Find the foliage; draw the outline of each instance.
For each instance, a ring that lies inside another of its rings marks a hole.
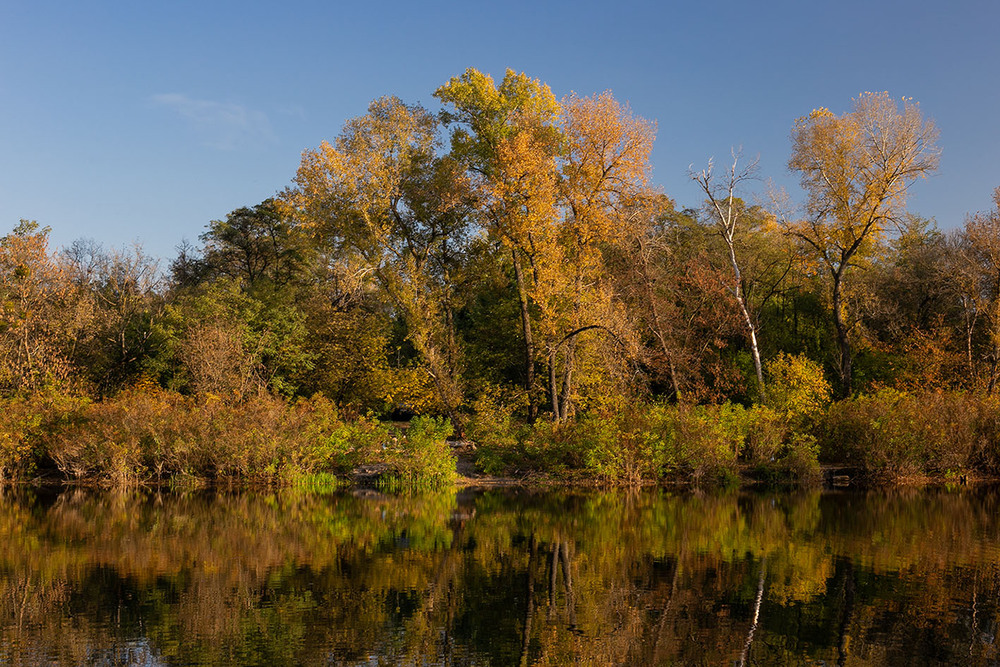
[[[87,400],[51,391],[32,394],[26,397],[16,397],[0,400],[0,485],[11,482],[22,481],[39,471],[45,464],[51,453],[52,442],[76,426],[88,404]]]
[[[782,418],[797,425],[809,424],[822,412],[830,400],[832,391],[821,366],[804,355],[789,355],[783,352],[767,362],[766,369],[768,380],[768,388],[767,405],[771,408]]]
[[[856,466],[876,480],[898,480],[910,477],[976,470],[991,473],[997,469],[997,434],[994,415],[997,407],[995,398],[957,392],[932,391],[911,393],[885,388],[872,394],[832,404],[820,423],[820,444],[823,458]]]
[[[457,476],[455,459],[447,440],[453,433],[453,427],[447,420],[439,417],[417,417],[410,422],[404,433],[393,438],[387,446],[384,456],[390,470],[381,480],[382,484],[392,488],[436,488],[453,484]]]
[[[839,116],[822,107],[797,121],[792,133],[792,153],[788,167],[800,174],[802,187],[807,193],[807,219],[788,225],[788,232],[800,241],[804,253],[812,259],[830,279],[831,305],[839,354],[838,373],[841,396],[849,396],[852,386],[852,351],[850,337],[856,320],[846,312],[845,286],[849,268],[863,258],[873,256],[892,225],[901,218],[907,190],[914,180],[925,177],[936,169],[940,152],[935,143],[938,135],[934,122],[923,118],[918,105],[906,98],[897,103],[886,93],[865,93],[855,99],[852,111]]]
[[[866,92],[841,116],[821,108],[795,123],[789,167],[799,174],[807,198],[803,220],[742,201],[736,187],[753,173],[734,164],[721,186],[708,169],[696,177],[710,201],[705,209],[686,209],[649,186],[655,125],[606,92],[557,99],[545,82],[508,70],[500,80],[471,68],[436,90],[441,115],[386,95],[329,141],[304,152],[292,185],[277,197],[209,222],[197,246],[183,245],[166,281],[140,247],[106,250],[91,240],[51,249],[48,229],[24,220],[0,240],[0,397],[11,408],[0,419],[0,476],[17,480],[57,468],[63,477],[123,486],[192,479],[281,481],[347,473],[359,465],[389,466],[396,480],[447,479],[451,464],[444,423],[422,419],[445,416],[458,436],[472,435],[483,471],[595,477],[615,485],[728,478],[740,469],[770,480],[815,477],[819,442],[826,460],[857,464],[875,476],[1000,470],[996,419],[990,412],[1000,375],[1000,203],[947,235],[904,208],[907,189],[937,166],[936,130],[912,100]],[[845,398],[855,389],[879,392],[830,406],[825,372]],[[417,417],[411,434],[391,433],[378,419]],[[920,399],[948,418],[920,413]]]
[[[516,464],[522,440],[526,435],[527,427],[515,420],[515,411],[518,403],[499,387],[487,386],[473,404],[473,415],[470,420],[466,435],[477,447],[475,461],[477,468],[489,474],[501,474]]]

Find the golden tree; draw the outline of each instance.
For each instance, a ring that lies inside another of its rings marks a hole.
[[[563,420],[571,410],[578,339],[583,332],[602,330],[621,340],[624,316],[605,277],[601,247],[620,240],[626,220],[645,193],[654,125],[632,115],[627,107],[616,102],[610,93],[588,98],[572,96],[558,104],[546,85],[510,70],[498,86],[489,76],[470,69],[438,90],[436,96],[450,106],[445,118],[453,123],[452,154],[466,165],[478,196],[479,210],[493,239],[510,253],[519,301],[525,348],[525,388],[529,397],[529,418],[535,415],[534,393],[536,356],[543,350],[548,370],[548,394],[554,418]]]
[[[650,194],[647,188],[651,169],[649,158],[655,136],[655,124],[632,114],[628,105],[617,102],[610,92],[588,97],[571,95],[563,100],[562,128],[566,144],[560,183],[561,202],[564,208],[560,234],[562,261],[558,264],[563,286],[536,297],[540,304],[560,303],[561,309],[542,308],[542,313],[547,314],[550,394],[554,413],[562,420],[568,416],[572,402],[574,362],[579,335],[588,332],[602,332],[628,351],[634,350],[636,343],[632,340],[635,329],[620,299],[616,298],[604,259],[604,253],[609,246],[620,246],[632,239],[631,228],[648,220],[644,213]],[[562,367],[561,388],[557,387],[556,369]]]
[[[469,213],[466,178],[453,159],[436,156],[437,126],[434,117],[421,107],[407,105],[392,96],[373,101],[367,115],[348,121],[333,145],[324,141],[317,150],[305,151],[293,187],[283,194],[285,210],[333,250],[334,257],[376,280],[380,288],[390,296],[435,387],[442,408],[460,428],[456,410],[463,399],[460,356],[453,323],[453,282],[449,277],[468,232]]]
[[[838,117],[823,107],[798,120],[792,132],[792,152],[788,168],[800,174],[801,184],[807,194],[805,220],[789,225],[789,231],[818,263],[830,281],[833,314],[839,358],[839,378],[841,395],[850,395],[853,363],[850,336],[852,325],[845,310],[845,279],[850,267],[878,244],[904,211],[907,190],[915,179],[926,176],[937,167],[940,153],[935,143],[938,133],[933,121],[924,118],[917,104],[910,99],[892,100],[887,93],[865,93],[854,100],[852,110]]]
[[[47,386],[65,387],[72,377],[71,351],[86,329],[91,316],[89,305],[71,280],[65,266],[48,250],[48,228],[40,228],[36,222],[23,220],[12,232],[0,239],[0,393],[32,392]]]
[[[523,74],[508,70],[498,86],[488,74],[470,68],[435,91],[435,96],[448,105],[444,118],[451,127],[452,155],[466,165],[477,196],[477,209],[491,238],[510,253],[519,305],[520,323],[524,346],[525,382],[529,417],[532,421],[537,413],[534,389],[536,374],[536,345],[530,310],[529,284],[537,285],[541,279],[539,258],[551,248],[551,232],[558,219],[558,160],[562,139],[557,124],[561,108],[548,86]]]

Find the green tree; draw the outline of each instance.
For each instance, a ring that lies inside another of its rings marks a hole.
[[[303,274],[306,267],[308,248],[289,220],[282,216],[274,199],[269,199],[253,207],[241,207],[228,214],[225,220],[215,220],[210,222],[206,231],[198,237],[203,245],[197,255],[184,247],[172,267],[175,285],[189,285],[222,276],[244,280],[249,287],[264,280],[283,286]]]

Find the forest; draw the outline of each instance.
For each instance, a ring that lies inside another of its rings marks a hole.
[[[990,211],[972,212],[949,232],[906,209],[906,194],[939,165],[938,130],[913,100],[863,92],[842,115],[817,108],[791,126],[788,169],[801,180],[801,197],[769,192],[753,158],[740,152],[690,169],[705,199],[686,209],[651,184],[650,154],[657,127],[608,93],[557,99],[545,83],[509,69],[501,81],[471,68],[434,91],[441,113],[383,96],[328,141],[304,151],[298,171],[273,197],[210,222],[195,243],[183,243],[165,267],[138,247],[110,249],[88,239],[55,249],[46,228],[24,219],[0,240],[0,481],[82,481],[116,486],[234,480],[287,484],[337,483],[358,466],[378,464],[387,483],[439,485],[456,477],[448,437],[472,442],[479,471],[620,484],[817,481],[821,462],[846,466],[875,481],[993,477],[1000,471],[1000,187]]]

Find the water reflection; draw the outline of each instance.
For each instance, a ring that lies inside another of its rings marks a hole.
[[[668,493],[469,492],[412,496],[259,494],[115,495],[75,490],[53,496],[9,492],[0,499],[0,664],[197,664],[489,664],[493,665],[624,664],[996,664],[1000,580],[998,494],[992,489],[958,494],[910,490],[887,493],[804,493],[792,495],[672,495]]]

